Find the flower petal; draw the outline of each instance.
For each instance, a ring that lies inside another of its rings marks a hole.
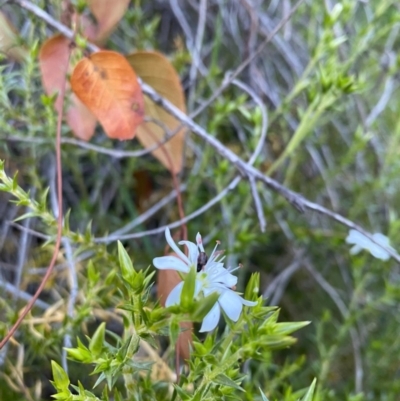
[[[232,321],[236,322],[239,318],[243,307],[241,298],[238,294],[233,291],[227,290],[222,294],[218,300],[218,302],[226,314]]]
[[[223,276],[221,282],[225,284],[228,288],[231,288],[237,284],[238,278],[235,276],[229,273],[227,273],[227,274]]]
[[[171,291],[166,300],[165,307],[170,307],[168,306],[176,305],[180,303],[181,294],[184,282],[183,281],[179,283],[178,284],[178,285],[174,287],[175,288]]]
[[[190,264],[190,262],[186,255],[181,251],[174,241],[171,235],[169,228],[167,227],[165,231],[165,236],[168,244],[179,257],[180,258],[188,264]]]
[[[353,245],[355,246],[351,247],[350,252],[350,254],[355,255],[359,253],[363,248],[362,247],[358,245]]]
[[[195,287],[194,298],[196,298],[199,294],[202,289],[203,285],[203,284],[200,280],[196,279],[195,283]]]
[[[218,301],[212,308],[208,314],[206,315],[204,319],[201,327],[199,331],[201,332],[205,332],[212,331],[217,325],[219,321],[220,317],[220,307],[218,303]]]
[[[211,265],[207,265],[205,271],[207,272],[209,279],[210,282],[216,283],[220,283],[224,285],[229,288],[234,287],[237,283],[237,277],[230,274],[228,270],[224,268],[222,263],[214,263]]]
[[[215,292],[221,293],[227,289],[224,287],[212,284],[207,287],[203,288],[202,287],[202,291],[205,297],[206,297]]]
[[[189,268],[185,262],[184,262],[180,259],[174,256],[170,255],[170,256],[157,257],[153,259],[153,264],[157,269],[164,270],[168,269],[182,272],[187,273],[189,272]]]
[[[375,244],[373,244],[373,246],[369,248],[369,250],[373,256],[377,258],[385,261],[390,259],[390,254]],[[390,245],[389,238],[384,235],[380,233],[375,233],[374,235],[373,233],[373,238],[380,244],[394,251],[396,251]]]
[[[188,248],[189,252],[188,259],[190,260],[190,264],[196,266],[197,266],[197,262],[199,254],[199,251],[197,245],[192,242],[188,241],[180,241],[179,244],[182,245],[186,245]]]
[[[349,232],[349,234],[346,239],[346,243],[358,245],[363,248],[368,248],[368,246],[371,242],[369,239],[359,232],[357,230],[351,229]]]
[[[373,244],[373,246],[372,246],[368,249],[371,254],[376,258],[386,261],[390,259],[390,254],[376,245],[377,244]],[[372,245],[372,242],[371,243]]]
[[[349,234],[346,239],[346,242],[350,244],[354,244],[350,251],[351,254],[356,254],[364,249],[370,252],[374,257],[385,261],[390,259],[390,254],[379,246],[378,243],[394,251],[395,251],[390,245],[389,238],[384,235],[380,233],[374,233],[373,236],[374,239],[378,244],[374,243],[368,238],[364,235],[357,231],[353,229],[349,231]]]
[[[202,238],[199,232],[198,232],[196,236],[196,241],[198,246],[200,250],[200,251],[205,252],[202,241]]]
[[[257,304],[257,302],[247,300],[243,298],[241,298],[241,301],[243,305],[251,307],[252,306],[258,305]]]

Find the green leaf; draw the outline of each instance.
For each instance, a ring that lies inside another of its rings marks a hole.
[[[246,287],[244,297],[246,300],[250,300],[255,301],[258,297],[259,292],[260,288],[260,275],[259,273],[255,273],[251,275],[251,276]]]
[[[59,365],[54,361],[52,359],[51,363],[52,369],[52,373],[54,381],[55,388],[58,390],[64,391],[68,390],[68,389],[70,382],[69,378],[67,374],[60,365]]]
[[[316,378],[315,378],[312,383],[307,392],[302,400],[303,401],[312,401],[316,384]]]
[[[197,273],[193,265],[190,269],[189,273],[185,277],[181,295],[181,299],[180,303],[181,307],[185,310],[190,310],[190,307],[193,305],[194,301],[194,297]]]
[[[133,267],[132,262],[128,254],[119,240],[118,242],[118,250],[119,260],[121,271],[122,276],[126,282],[131,283],[136,273]]]
[[[191,315],[191,319],[194,321],[200,321],[204,319],[204,318],[211,309],[215,304],[217,302],[220,295],[218,292],[213,292],[208,296],[196,302],[196,308],[192,314]]]
[[[104,372],[102,372],[98,378],[93,386],[93,389],[97,387],[100,383],[106,379],[106,376]]]
[[[104,343],[105,339],[105,330],[106,326],[105,322],[102,322],[95,332],[92,337],[89,344],[89,349],[91,352],[94,358],[95,358],[99,357],[103,348]]]
[[[208,351],[206,347],[201,343],[194,340],[192,346],[193,344],[195,354],[198,356],[203,356],[207,355]]]
[[[68,354],[68,357],[74,360],[83,362],[85,358],[82,353],[82,352],[83,351],[78,348],[65,348]]]
[[[137,334],[133,334],[130,338],[126,339],[124,343],[117,353],[117,359],[118,357],[121,361],[125,361],[128,358],[132,358],[133,355],[137,352],[139,348],[140,338]]]
[[[135,353],[139,350],[140,338],[138,335],[135,334],[134,333],[129,341],[129,343],[126,355],[127,358],[132,358]]]
[[[237,390],[242,391],[244,392],[245,390],[234,381],[224,374],[219,374],[213,381],[217,384],[223,385],[229,387],[231,387]]]
[[[273,330],[273,333],[276,334],[287,335],[292,333],[310,324],[312,322],[308,321],[304,321],[302,322],[289,322],[277,323]]]
[[[40,207],[45,208],[45,207],[47,203],[47,198],[50,188],[48,187],[44,189],[44,190],[41,194],[39,198],[39,203]]]
[[[15,192],[18,188],[18,172],[16,172],[13,177],[12,184],[12,191]],[[3,170],[3,166],[4,166],[3,164],[2,168]]]
[[[117,401],[123,401],[123,399],[119,391],[117,390],[115,390],[114,393],[114,400]]]
[[[90,285],[92,286],[97,283],[100,277],[100,273],[98,272],[97,272],[96,268],[95,268],[92,260],[90,260],[88,264],[87,271],[87,276],[89,280]]]
[[[180,331],[179,321],[176,319],[172,319],[170,323],[170,333],[169,331],[171,342],[172,344],[176,344]]]
[[[175,390],[178,395],[180,398],[180,399],[184,401],[192,399],[187,393],[187,392],[180,387],[181,386],[175,385],[174,386]]]

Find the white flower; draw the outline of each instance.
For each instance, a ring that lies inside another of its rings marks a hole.
[[[218,242],[207,262],[197,274],[195,289],[195,298],[201,293],[205,296],[217,291],[220,295],[217,302],[205,317],[201,327],[200,332],[205,332],[213,330],[217,325],[219,321],[221,313],[221,308],[230,319],[235,322],[239,319],[243,306],[253,306],[257,303],[249,301],[244,299],[237,293],[231,289],[237,284],[237,278],[230,273],[238,268],[227,270],[222,263],[224,257],[220,258],[216,251]],[[189,241],[180,241],[179,244],[188,246],[188,257],[180,250],[171,237],[170,230],[166,227],[165,234],[167,242],[171,248],[179,257],[173,256],[166,256],[154,258],[153,261],[154,266],[159,269],[169,269],[178,271],[184,273],[188,273],[192,267],[197,269],[200,252],[204,252],[201,235],[198,233],[196,237],[196,244]],[[180,299],[183,286],[183,282],[180,282],[171,292],[167,298],[166,303],[166,307],[180,303]]]
[[[350,250],[350,254],[355,254],[359,253],[363,249],[368,250],[374,257],[385,261],[390,259],[389,253],[366,237],[358,231],[351,229],[346,239],[346,242],[354,245]],[[375,240],[380,244],[394,251],[396,251],[390,246],[388,237],[387,237],[380,233],[376,233],[372,235]]]

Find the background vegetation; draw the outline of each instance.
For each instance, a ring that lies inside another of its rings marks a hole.
[[[186,93],[188,115],[202,106],[194,118],[205,130],[247,161],[261,136],[263,111],[268,113],[267,137],[254,166],[305,197],[353,220],[369,231],[385,233],[395,248],[400,244],[399,190],[400,164],[397,159],[400,145],[399,94],[400,9],[397,1],[381,0],[343,2],[306,0],[283,27],[230,86],[210,102],[206,101],[220,88],[227,75],[250,57],[293,6],[292,1],[133,1],[106,45],[124,54],[138,49],[155,49],[167,55],[179,73]],[[217,238],[228,253],[227,265],[244,264],[239,274],[239,290],[243,290],[251,272],[261,273],[260,292],[268,304],[280,306],[280,320],[313,322],[295,334],[298,343],[272,353],[243,370],[250,375],[247,399],[262,399],[256,387],[260,386],[270,400],[295,400],[302,395],[295,391],[308,387],[315,376],[318,380],[316,400],[398,400],[400,395],[399,264],[393,259],[383,262],[366,253],[351,256],[345,240],[349,230],[328,217],[308,211],[301,214],[280,196],[264,186],[257,186],[268,226],[262,234],[249,184],[244,179],[211,206],[188,222],[188,236],[191,241],[200,230],[209,249]],[[64,214],[68,222],[56,269],[32,312],[24,322],[13,340],[0,352],[0,400],[47,400],[53,392],[50,359],[69,369],[71,382],[81,381],[89,390],[94,382],[86,367],[67,361],[63,347],[77,346],[74,338],[92,334],[102,321],[110,331],[121,334],[122,324],[114,310],[121,299],[116,239],[121,238],[137,270],[146,269],[155,257],[163,254],[165,240],[161,228],[155,236],[146,232],[179,219],[171,174],[149,154],[137,158],[103,153],[102,148],[126,151],[143,149],[136,141],[117,142],[107,138],[99,126],[91,143],[101,149],[89,149],[80,141],[64,141],[62,148]],[[41,19],[14,4],[2,2],[1,11],[18,29],[21,45],[27,49],[25,60],[17,62],[5,55],[1,62],[0,89],[0,156],[10,177],[18,171],[17,184],[39,203],[40,215],[13,222],[33,209],[30,202],[15,203],[15,187],[0,194],[0,333],[2,337],[39,284],[54,250],[56,204],[54,143],[57,114],[44,96],[38,60],[39,47],[54,31]],[[188,133],[184,153],[184,168],[180,176],[185,214],[189,215],[223,192],[238,172],[233,166],[195,135]],[[62,1],[38,1],[37,4],[58,20]],[[162,341],[163,361],[173,370],[173,351]],[[149,389],[166,378],[162,376],[144,378],[141,385]],[[62,138],[73,138],[69,126],[63,125]],[[149,293],[153,303],[156,298],[155,287]]]

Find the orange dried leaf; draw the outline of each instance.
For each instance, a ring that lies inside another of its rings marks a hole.
[[[97,122],[96,118],[90,110],[77,98],[75,94],[71,93],[70,95],[71,105],[67,110],[66,115],[66,120],[68,125],[71,129],[75,136],[82,140],[87,141],[91,139],[94,134]]]
[[[69,66],[69,48],[70,40],[60,34],[50,37],[42,46],[39,55],[39,61],[44,89],[48,95],[58,92],[60,94],[65,81]],[[96,124],[96,118],[79,100],[75,95],[71,94],[67,100],[66,117],[67,123],[72,130],[75,136],[83,140],[88,141],[93,136]],[[62,102],[60,95],[58,95],[55,104],[55,108],[58,112],[62,112],[61,108]],[[70,85],[67,82],[67,93]]]
[[[178,74],[167,58],[160,53],[154,52],[141,51],[127,56],[129,62],[139,77],[145,82],[151,86],[161,95],[172,103],[182,111],[186,113],[185,98]],[[182,168],[183,158],[183,150],[185,129],[183,128],[163,145],[163,149],[157,147],[152,153],[165,167],[175,174],[180,172]],[[137,129],[137,138],[145,148],[149,148],[163,141],[166,133],[163,127],[153,122],[145,122]],[[171,132],[175,131],[180,125],[179,121],[147,97],[145,97],[145,115],[158,121]]]
[[[92,13],[95,17],[97,22],[97,27],[95,35],[92,39],[98,42],[102,42],[108,37],[119,21],[123,16],[128,7],[130,0],[115,0],[111,2],[108,0],[88,0],[87,4],[90,9]]]
[[[46,93],[50,95],[56,92],[60,92],[64,82],[65,82],[66,76],[68,69],[69,55],[69,40],[61,34],[59,34],[50,38],[44,42],[40,50],[39,57],[39,61],[41,72],[43,85]],[[58,94],[55,104],[56,111],[60,111],[61,101],[62,100]]]
[[[27,50],[18,44],[18,34],[15,28],[11,23],[6,17],[4,13],[0,11],[0,52],[5,54],[9,57],[17,61],[22,61],[26,59],[28,53]]]
[[[142,123],[144,114],[144,105],[142,92],[135,73],[130,65],[124,57],[118,53],[111,51],[99,51],[86,58],[82,59],[76,66],[71,77],[71,86],[74,93],[98,119],[109,137],[122,140],[131,139],[135,136],[138,125]]]

